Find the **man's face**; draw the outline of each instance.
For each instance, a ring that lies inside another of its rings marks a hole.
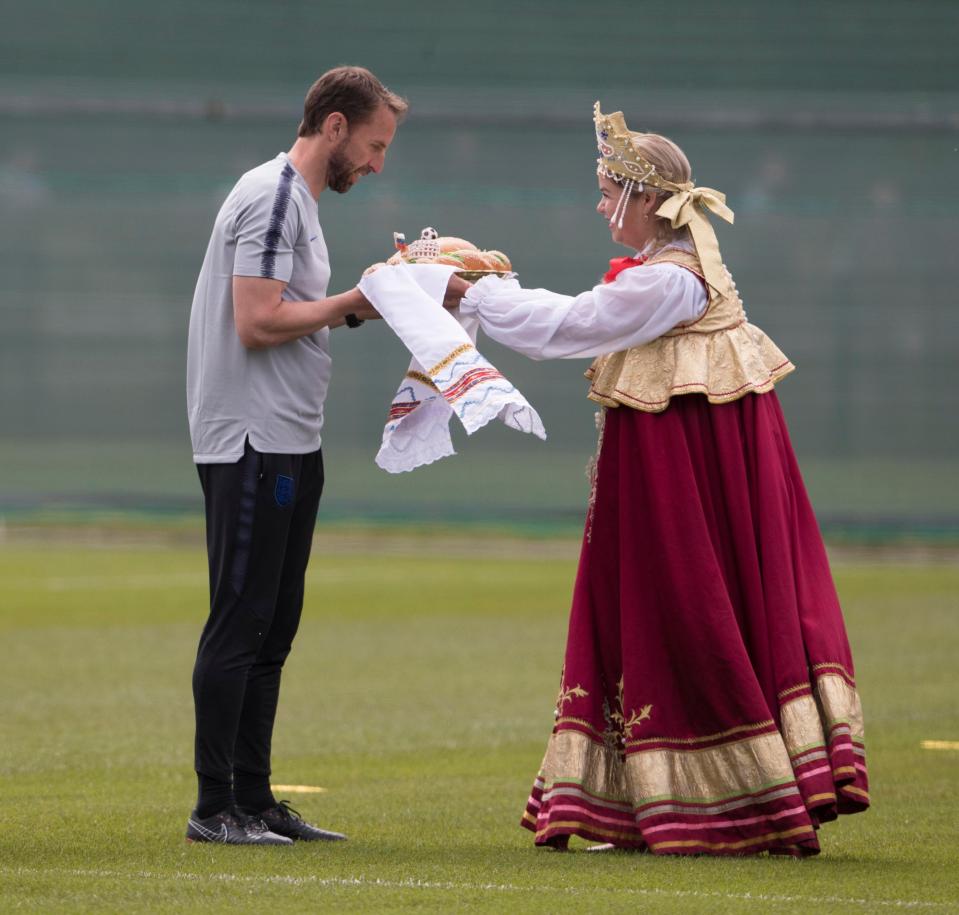
[[[327,168],[327,186],[338,193],[346,193],[360,178],[372,172],[379,173],[384,166],[386,152],[395,134],[397,125],[395,116],[386,106],[381,105],[368,120],[352,126],[331,153]]]

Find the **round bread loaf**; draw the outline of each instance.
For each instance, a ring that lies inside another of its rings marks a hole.
[[[476,246],[470,242],[458,237],[438,237],[436,241],[441,252],[457,252],[463,250],[477,250]]]
[[[491,269],[487,260],[483,252],[475,248],[471,249],[461,249],[450,253],[458,257],[463,261],[464,269],[472,271],[481,270],[487,270]]]
[[[463,256],[469,252],[461,251],[451,251],[442,253],[430,262],[438,264],[450,265],[458,267],[462,269],[467,269],[465,257]],[[423,262],[422,258],[419,262]]]
[[[508,257],[498,250],[488,250],[483,253],[492,266],[491,269],[498,270],[512,271],[511,263]]]

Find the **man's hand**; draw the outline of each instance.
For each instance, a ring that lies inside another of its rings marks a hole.
[[[373,304],[367,299],[357,287],[352,291],[357,295],[358,303],[353,312],[358,319],[365,320],[380,319],[382,316],[375,308]]]
[[[453,273],[450,278],[444,298],[443,307],[450,309],[458,306],[462,298],[471,287],[472,284]]]

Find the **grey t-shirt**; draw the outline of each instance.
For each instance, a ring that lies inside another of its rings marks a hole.
[[[288,282],[282,297],[293,302],[326,298],[330,271],[328,254],[318,217],[316,200],[284,152],[274,159],[244,174],[226,199],[217,216],[196,287],[190,319],[187,362],[187,394],[189,423],[195,463],[232,463],[242,458],[246,437],[258,452],[304,454],[319,449],[325,399],[331,371],[328,328],[278,346],[254,350],[243,347],[236,330],[233,309],[232,281],[234,276],[266,277]]]

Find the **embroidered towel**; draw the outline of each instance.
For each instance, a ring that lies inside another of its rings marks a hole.
[[[474,343],[478,322],[474,317],[459,319],[441,305],[449,279],[455,266],[402,264],[382,268],[362,278],[359,287],[414,356],[409,368],[394,397],[375,464],[392,473],[409,471],[455,453],[449,429],[450,417],[455,414],[470,435],[496,417],[510,427],[545,439],[546,435],[539,415],[515,386],[478,352]]]

